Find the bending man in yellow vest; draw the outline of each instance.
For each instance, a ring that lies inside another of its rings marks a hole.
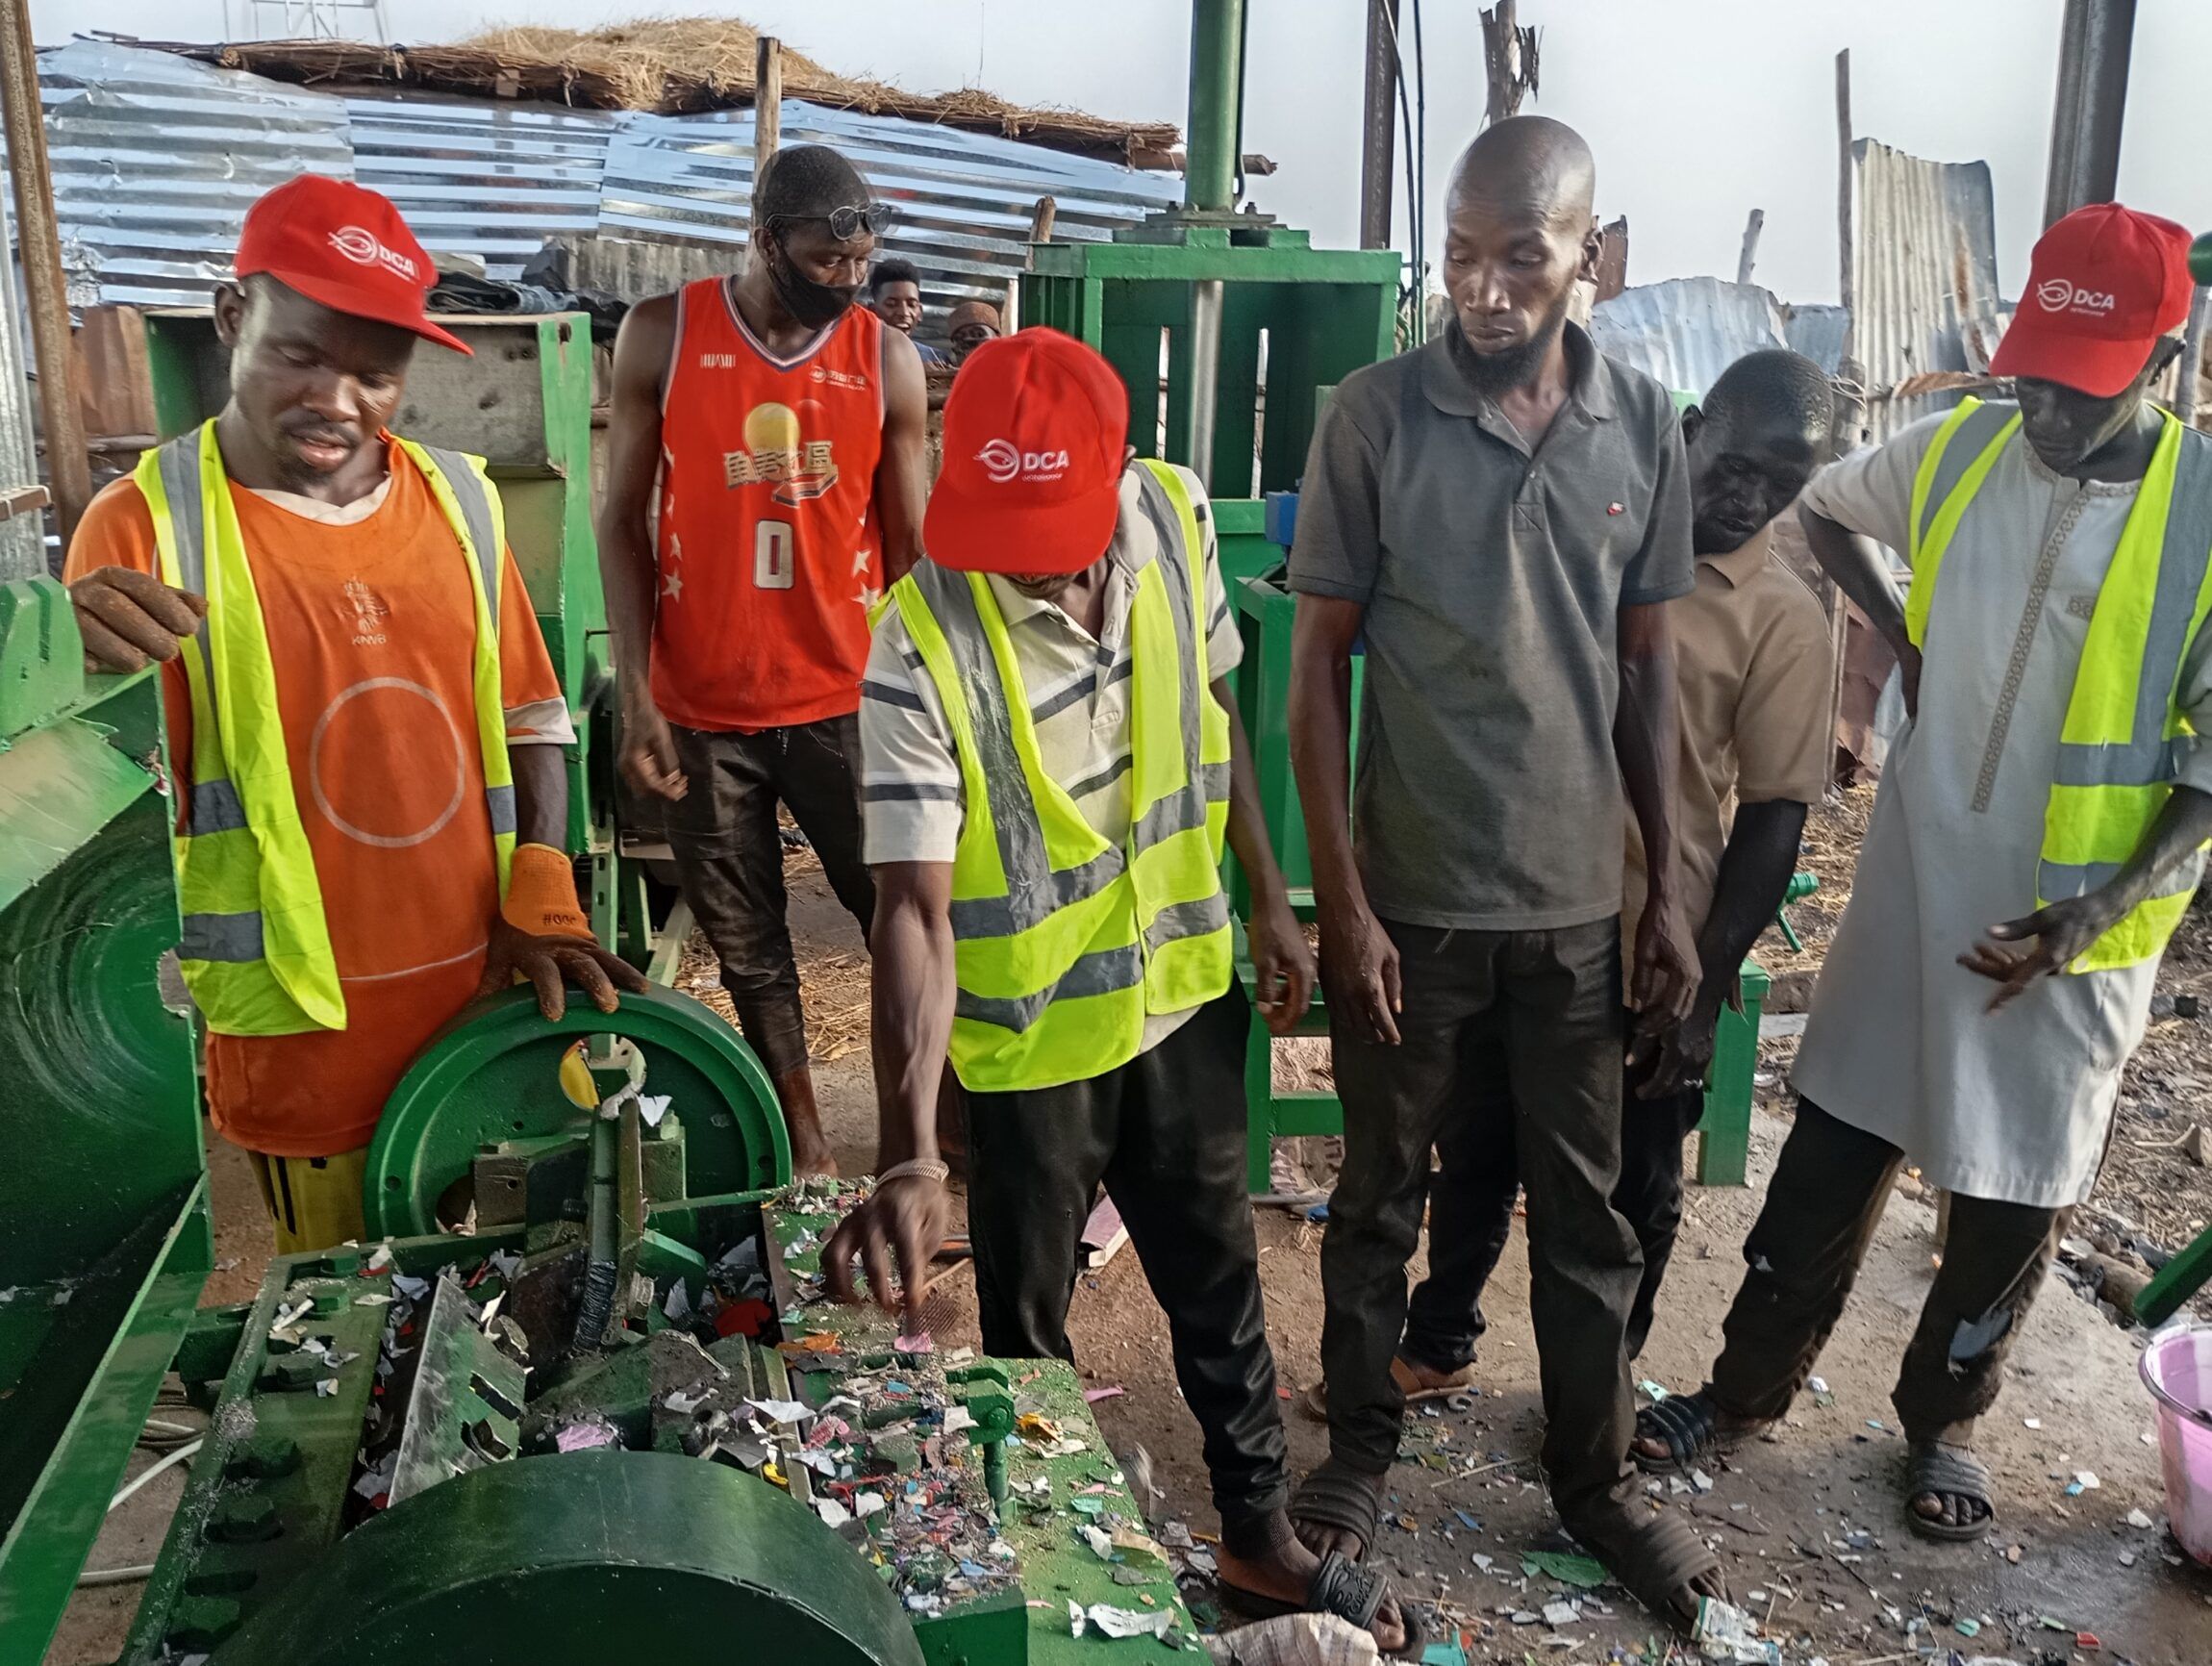
[[[2186,232],[2174,223],[2104,203],[2060,219],[2037,244],[2023,303],[1991,366],[2016,380],[2018,404],[1967,401],[1828,467],[1808,486],[1800,512],[1815,554],[1898,649],[1912,728],[1890,753],[1844,921],[1824,968],[1794,1074],[1799,1109],[1745,1255],[1749,1265],[1707,1387],[1645,1411],[1635,1450],[1647,1468],[1684,1465],[1783,1416],[1839,1316],[1901,1160],[1954,1196],[1946,1250],[1903,1362],[1893,1399],[1907,1440],[1905,1523],[1926,1538],[1980,1539],[1993,1523],[1989,1477],[1971,1450],[1975,1424],[1998,1396],[2002,1363],[2074,1206],[2088,1197],[2106,1145],[2123,1066],[2144,1033],[2159,957],[2198,881],[2212,822],[2212,758],[2196,737],[2212,718],[2212,636],[2204,631],[2212,546],[2212,441],[2145,400],[2146,387],[2172,362],[2191,296]],[[1910,556],[1911,591],[1900,596],[1876,542]]]
[[[566,977],[612,1011],[616,986],[643,987],[641,976],[591,943],[565,850],[566,796],[562,746],[574,739],[566,707],[505,539],[501,500],[477,459],[395,439],[386,431],[418,339],[467,351],[424,316],[430,261],[387,199],[350,184],[305,175],[257,202],[240,235],[237,282],[216,290],[215,328],[230,352],[231,398],[217,418],[155,451],[92,503],[72,543],[67,569],[89,658],[113,670],[163,660],[183,929],[179,960],[207,1033],[206,1092],[215,1127],[253,1155],[282,1253],[324,1248],[361,1235],[364,1159],[383,1103],[415,1053],[473,996],[527,975],[549,1017],[560,1013]]]
[[[934,1118],[946,1052],[967,1093],[971,1234],[985,1351],[1005,1357],[1072,1357],[1066,1327],[1083,1224],[1102,1179],[1167,1314],[1180,1387],[1200,1426],[1222,1529],[1223,1584],[1259,1612],[1326,1608],[1400,1646],[1406,1632],[1382,1577],[1302,1548],[1288,1522],[1285,1446],[1244,1185],[1244,1057],[1250,1012],[1234,972],[1233,927],[1218,871],[1224,836],[1254,885],[1249,945],[1263,1014],[1282,1029],[1308,1005],[1315,971],[1265,835],[1253,773],[1224,679],[1241,657],[1202,487],[1186,469],[1128,462],[1128,392],[1100,356],[1057,332],[1034,329],[981,345],[966,363],[944,412],[944,465],[923,524],[928,557],[890,592],[861,691],[862,789],[867,859],[876,873],[873,1028],[881,1129],[877,1191],[840,1229],[823,1257],[834,1287],[850,1299],[856,1255],[877,1299],[890,1302],[894,1259],[909,1330],[948,1210]]]

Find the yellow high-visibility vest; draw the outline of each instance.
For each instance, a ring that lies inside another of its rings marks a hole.
[[[2175,701],[2184,655],[2212,608],[2212,442],[2163,411],[2163,430],[2098,594],[2063,724],[2038,869],[2037,906],[2085,895],[2108,882],[2136,851],[2170,795],[2181,748],[2195,732]],[[2018,439],[2022,419],[2016,405],[1967,398],[1937,431],[1916,475],[1911,504],[1912,579],[1905,609],[1908,637],[1917,647],[1927,638],[1944,553],[2002,450]],[[2158,956],[2177,925],[2203,871],[2202,849],[2067,969],[2080,972],[2129,966]]]
[[[1206,661],[1204,552],[1193,500],[1172,468],[1149,462],[1144,489],[1163,493],[1181,535],[1181,559],[1167,549],[1137,572],[1131,618],[1132,827],[1123,845],[1111,845],[1086,821],[1068,791],[1045,771],[1009,630],[986,577],[920,563],[890,593],[937,691],[954,738],[966,807],[950,880],[958,996],[949,1054],[962,1083],[978,1093],[1038,1089],[1093,1077],[1138,1054],[1147,1015],[1186,1010],[1224,994],[1232,973],[1231,925],[1219,876],[1230,780],[1230,722],[1212,694]]]
[[[173,841],[184,923],[179,951],[183,975],[209,1028],[229,1035],[277,1035],[346,1027],[346,1011],[319,887],[291,776],[265,622],[212,421],[142,457],[134,476],[152,515],[163,582],[205,595],[209,613],[181,649],[193,720],[188,826]],[[401,441],[405,453],[422,472],[458,543],[468,571],[474,603],[473,701],[500,888],[504,894],[515,839],[515,804],[506,743],[498,643],[499,589],[505,544],[503,508],[479,458]]]

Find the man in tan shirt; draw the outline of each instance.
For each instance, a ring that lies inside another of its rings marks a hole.
[[[1772,525],[1829,454],[1832,396],[1825,374],[1799,354],[1771,349],[1739,359],[1682,417],[1693,500],[1696,590],[1668,604],[1676,651],[1682,740],[1675,822],[1684,919],[1696,922],[1700,986],[1692,1014],[1629,1057],[1624,1084],[1621,1173],[1611,1201],[1636,1231],[1646,1263],[1625,1335],[1631,1358],[1641,1350],[1681,1216],[1683,1142],[1702,1116],[1705,1073],[1722,1003],[1735,997],[1739,965],[1783,901],[1809,806],[1824,793],[1833,757],[1827,718],[1833,669],[1827,622],[1813,593],[1771,553]],[[1431,1186],[1429,1274],[1413,1295],[1394,1374],[1409,1397],[1435,1396],[1471,1381],[1475,1344],[1484,1327],[1478,1297],[1507,1240],[1519,1179],[1511,1107],[1503,1101],[1450,1123],[1438,1149],[1447,1181]],[[1642,844],[1629,824],[1622,933],[1632,942],[1645,893]]]

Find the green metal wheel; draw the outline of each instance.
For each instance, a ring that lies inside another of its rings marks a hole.
[[[483,1146],[583,1130],[590,1117],[561,1094],[558,1072],[562,1053],[578,1037],[611,1035],[633,1043],[646,1060],[645,1095],[666,1095],[685,1130],[689,1194],[703,1196],[781,1186],[792,1178],[789,1140],[772,1084],[752,1051],[723,1020],[694,999],[664,989],[621,996],[618,1012],[607,1016],[572,992],[563,1020],[548,1023],[539,1012],[533,991],[521,987],[474,1004],[429,1045],[394,1089],[379,1123],[364,1174],[364,1217],[370,1236],[415,1236],[446,1230],[457,1222],[441,1219],[440,1200],[468,1176]],[[619,1077],[602,1076],[603,1089],[611,1091]]]
[[[792,1661],[813,1666],[921,1666],[923,1654],[898,1603],[863,1555],[842,1543],[806,1507],[764,1481],[718,1463],[664,1453],[596,1451],[498,1463],[432,1487],[366,1523],[300,1575],[215,1653],[213,1666],[410,1666],[466,1661],[471,1666],[603,1666],[616,1658],[667,1666],[729,1666],[732,1661]]]

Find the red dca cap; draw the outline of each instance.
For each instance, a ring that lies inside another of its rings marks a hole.
[[[235,262],[239,278],[264,273],[319,304],[348,315],[396,326],[466,355],[472,349],[426,317],[425,299],[437,279],[431,261],[390,199],[355,184],[305,173],[263,196],[246,215]]]
[[[1993,376],[2045,379],[2102,399],[2120,393],[2143,368],[2157,339],[2186,320],[2194,289],[2187,263],[2191,235],[2178,223],[2111,203],[2085,206],[2053,222],[2033,247],[2029,284],[1989,366]]]
[[[1104,554],[1116,528],[1129,412],[1128,395],[1119,376],[1098,353],[1064,333],[1033,327],[979,344],[961,366],[943,409],[943,466],[925,511],[924,544],[932,560],[949,568],[1015,573],[1074,573]]]

